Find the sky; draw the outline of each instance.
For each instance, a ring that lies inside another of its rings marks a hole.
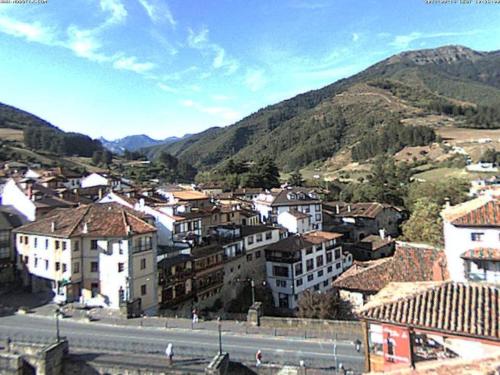
[[[118,138],[134,134],[146,134],[157,139],[199,132],[213,126],[227,126],[264,107],[309,90],[319,88],[356,73],[385,58],[402,51],[457,44],[484,51],[500,49],[500,4],[480,4],[475,0],[452,1],[447,4],[429,4],[428,0],[136,0],[39,0],[38,4],[7,4],[8,0],[0,0],[0,102],[18,107],[41,117],[66,131],[77,131],[95,137]]]

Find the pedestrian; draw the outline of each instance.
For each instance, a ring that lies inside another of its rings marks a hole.
[[[357,352],[359,353],[361,348],[361,341],[358,339],[356,339],[355,342],[355,347]]]
[[[173,351],[173,347],[172,343],[169,343],[166,348],[165,353],[168,359],[169,363],[169,365],[172,365],[173,361],[173,357],[174,353]]]
[[[258,350],[256,354],[256,367],[260,367],[260,366],[262,362],[262,354],[261,350]]]
[[[199,317],[198,319],[197,309],[195,309],[197,308],[193,309],[192,314],[192,321],[193,325],[197,323],[198,323]]]

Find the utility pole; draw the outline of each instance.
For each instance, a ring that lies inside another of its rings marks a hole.
[[[219,340],[219,354],[222,355],[222,343],[221,326],[221,320],[220,315],[217,319],[218,328]]]
[[[55,311],[56,327],[56,338],[58,344],[60,341],[60,333],[59,320],[60,310],[58,307]]]
[[[255,283],[254,279],[250,279],[251,288],[252,292],[252,305],[255,304]]]
[[[338,366],[337,349],[337,334],[335,334],[335,339],[334,343],[333,352],[335,364],[335,372],[338,373]]]

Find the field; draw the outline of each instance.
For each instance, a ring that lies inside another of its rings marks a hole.
[[[494,176],[494,173],[471,173],[466,171],[465,168],[435,168],[414,175],[413,177],[417,180],[434,181],[434,182],[450,178],[461,178],[469,180],[473,180],[475,179]]]
[[[0,139],[2,140],[13,141],[22,142],[23,140],[23,132],[22,130],[6,128],[0,128]]]

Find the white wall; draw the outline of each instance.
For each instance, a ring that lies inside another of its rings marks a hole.
[[[93,173],[88,176],[84,177],[81,181],[81,187],[85,188],[88,187],[99,186],[104,185],[108,185],[109,183],[108,179],[96,173]]]
[[[457,281],[465,281],[465,276],[464,261],[459,257],[468,250],[481,247],[486,248],[498,248],[500,243],[500,230],[496,228],[477,228],[457,227],[446,221],[444,221],[444,226],[445,252],[447,260],[448,271],[452,280]],[[471,237],[471,233],[484,233],[482,241],[472,241]]]
[[[29,199],[24,193],[16,184],[14,180],[11,179],[5,184],[2,196],[2,205],[11,205],[18,211],[24,215],[28,220],[33,221],[36,219],[36,208],[34,202]]]

